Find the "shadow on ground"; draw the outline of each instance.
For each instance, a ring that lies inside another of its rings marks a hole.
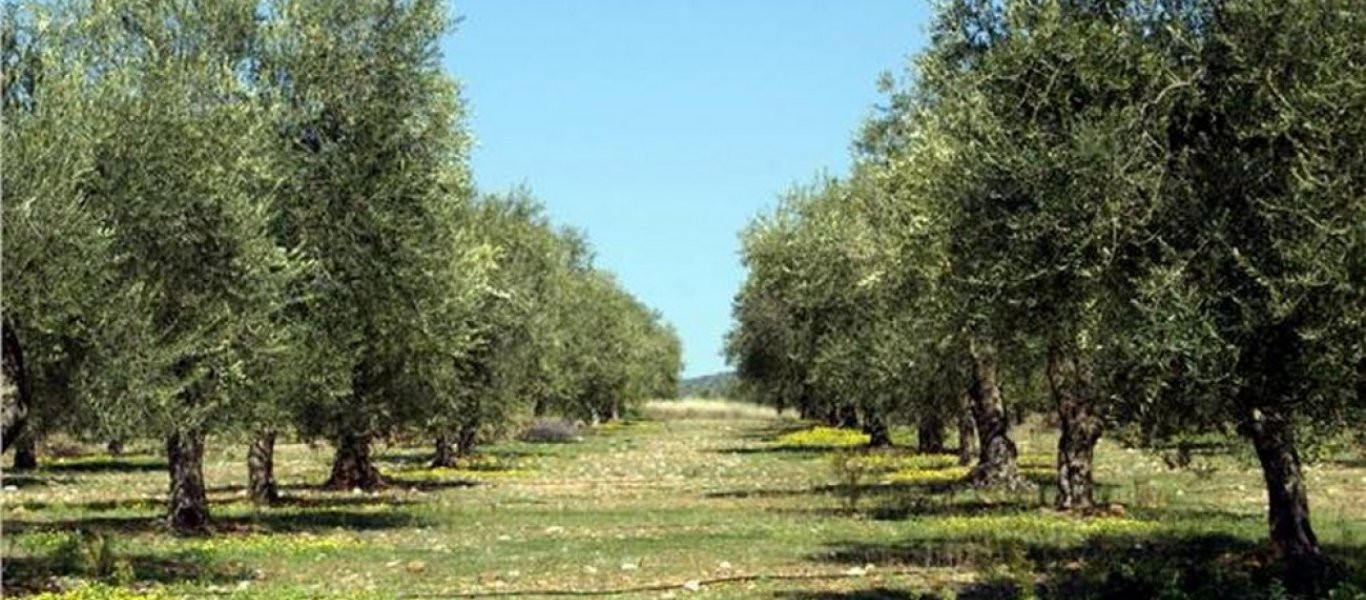
[[[164,457],[148,456],[95,457],[81,458],[77,460],[59,459],[40,464],[38,472],[57,473],[106,473],[166,472],[168,467]]]
[[[220,584],[248,579],[252,576],[242,565],[216,563],[202,553],[184,552],[168,555],[131,554],[103,548],[98,538],[76,537],[68,544],[60,546],[43,556],[6,557],[3,566],[3,587],[7,595],[17,596],[56,590],[60,578],[75,578],[127,582],[171,584],[181,582],[212,583]]]
[[[395,511],[349,510],[329,509],[298,512],[288,508],[259,512],[247,515],[228,515],[211,517],[211,527],[218,532],[315,532],[335,529],[366,530],[391,529],[424,525],[424,519],[413,515]],[[160,515],[138,515],[134,516],[98,516],[64,519],[42,520],[6,519],[4,525],[7,534],[82,531],[103,534],[125,534],[167,532],[164,520]]]
[[[774,594],[774,598],[785,600],[918,600],[923,598],[927,600],[938,598],[934,595],[926,594],[918,595],[911,592],[883,587],[877,587],[864,590],[848,591],[781,591]]]
[[[1097,535],[1076,546],[1006,540],[924,539],[888,544],[843,541],[828,545],[828,550],[809,557],[813,561],[846,565],[865,564],[968,568],[991,574],[956,591],[959,599],[995,600],[1019,598],[1136,600],[1154,598],[1212,599],[1217,598],[1274,598],[1285,590],[1283,582],[1295,579],[1271,554],[1265,544],[1233,536],[1218,534],[1180,536],[1166,535]],[[1321,587],[1301,590],[1308,596],[1323,594],[1331,587],[1348,581],[1359,587],[1366,582],[1366,546],[1324,548],[1334,563]]]

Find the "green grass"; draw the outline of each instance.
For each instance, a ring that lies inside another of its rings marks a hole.
[[[452,597],[458,592],[598,591],[655,587],[620,597],[775,598],[914,598],[924,594],[992,599],[1031,592],[1047,597],[1113,597],[1119,589],[1143,598],[1182,588],[1193,598],[1274,594],[1274,563],[1265,549],[1264,500],[1258,472],[1244,456],[1216,456],[1200,471],[1170,471],[1158,456],[1101,444],[1098,471],[1105,513],[1083,519],[1047,510],[1049,488],[1010,493],[961,489],[953,485],[957,468],[948,458],[895,451],[858,459],[860,474],[850,481],[837,465],[838,446],[794,446],[796,423],[771,416],[721,420],[680,417],[675,411],[666,419],[595,429],[578,444],[502,444],[483,448],[483,458],[451,469],[425,470],[423,448],[382,448],[382,469],[399,483],[376,494],[319,491],[311,486],[325,478],[329,449],[282,444],[276,465],[288,502],[276,508],[258,509],[244,500],[245,468],[241,446],[215,443],[205,463],[218,534],[208,538],[178,538],[163,531],[159,519],[166,478],[154,456],[72,458],[11,480],[3,498],[5,593],[9,595],[82,588],[69,598],[205,597],[252,598]],[[1360,457],[1347,456],[1309,470],[1314,524],[1325,547],[1359,577],[1366,560],[1366,467]],[[1053,440],[1049,431],[1017,429],[1026,475],[1046,477]]]

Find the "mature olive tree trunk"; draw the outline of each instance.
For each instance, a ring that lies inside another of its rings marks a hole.
[[[977,436],[972,407],[973,405],[970,395],[964,393],[961,400],[962,405],[957,419],[958,441],[958,465],[966,466],[970,464],[977,453],[976,440]]]
[[[435,437],[434,451],[434,456],[429,466],[433,468],[452,467],[456,465],[456,455],[449,435],[442,434]]]
[[[36,469],[38,465],[37,456],[37,441],[35,436],[27,432],[20,434],[14,444],[15,450],[12,466],[12,470],[19,471],[31,470]]]
[[[0,342],[3,366],[0,370],[0,452],[6,450],[12,442],[17,441],[25,423],[29,405],[29,387],[24,365],[22,349],[14,324],[8,314],[0,320]]]
[[[478,433],[479,425],[476,423],[464,423],[457,432],[456,447],[456,456],[469,456],[473,454],[478,438]]]
[[[371,460],[370,451],[371,440],[369,436],[350,433],[344,433],[335,439],[335,452],[330,476],[322,486],[329,489],[348,490],[353,489],[372,490],[383,485],[383,478]]]
[[[166,450],[170,480],[167,523],[172,530],[181,534],[200,534],[207,530],[209,519],[209,510],[204,486],[202,466],[203,462],[204,434],[200,429],[173,432],[166,439]]]
[[[978,485],[1001,485],[1014,486],[1021,483],[1017,465],[1018,452],[1015,444],[1009,437],[1009,423],[998,381],[998,370],[996,352],[992,345],[975,341],[970,348],[973,362],[972,379],[969,389],[979,441],[979,458],[969,477],[972,482]]]
[[[1300,583],[1313,582],[1320,578],[1327,564],[1310,523],[1307,492],[1291,426],[1282,415],[1255,412],[1244,424],[1242,431],[1251,439],[1262,468],[1268,497],[1269,534],[1274,547],[1285,562],[1290,575]]]
[[[1059,419],[1060,433],[1057,452],[1058,493],[1055,504],[1059,510],[1086,510],[1094,507],[1093,460],[1095,447],[1102,433],[1102,421],[1096,413],[1095,398],[1089,369],[1059,347],[1050,349],[1046,371]]]
[[[941,414],[934,410],[929,410],[921,415],[917,423],[917,450],[922,453],[943,453],[945,448],[944,420]]]
[[[276,433],[270,430],[264,430],[256,433],[251,441],[248,452],[249,496],[253,503],[268,505],[276,503],[279,499],[278,487],[274,477],[273,461]]]
[[[862,429],[864,433],[869,435],[868,447],[873,448],[887,448],[893,445],[885,417],[879,414],[869,414],[864,416]]]

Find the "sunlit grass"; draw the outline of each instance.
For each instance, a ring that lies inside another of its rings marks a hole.
[[[1017,429],[1022,473],[1042,483],[1037,489],[993,490],[960,485],[968,470],[950,454],[921,454],[907,448],[867,451],[859,431],[804,426],[784,419],[668,418],[586,430],[581,444],[508,443],[485,447],[453,468],[429,469],[424,447],[379,448],[379,465],[395,485],[375,493],[331,492],[313,487],[327,476],[328,448],[281,444],[276,469],[287,501],[274,509],[253,506],[244,497],[245,468],[239,444],[212,442],[205,466],[218,533],[208,538],[178,538],[160,525],[166,478],[153,456],[86,458],[81,469],[50,463],[4,494],[6,595],[65,590],[45,597],[84,600],[219,596],[249,599],[392,597],[396,593],[437,594],[455,591],[573,590],[592,596],[594,590],[662,585],[687,598],[820,597],[882,588],[948,596],[1003,576],[1035,586],[1075,577],[1090,589],[1117,572],[1147,582],[1213,570],[1229,595],[1260,594],[1268,567],[1263,495],[1256,465],[1244,457],[1210,456],[1216,468],[1199,472],[1171,469],[1154,453],[1128,451],[1104,440],[1097,454],[1100,512],[1083,517],[1051,510],[1052,433],[1034,424]],[[1366,562],[1366,465],[1355,455],[1309,469],[1315,527],[1325,547],[1341,559]],[[851,511],[846,483],[831,467],[840,456],[860,469],[860,500]],[[694,593],[684,583],[747,574],[769,577],[743,583],[702,584]],[[656,598],[660,591],[625,594],[625,598]]]

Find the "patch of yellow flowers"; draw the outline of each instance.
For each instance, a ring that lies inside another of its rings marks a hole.
[[[32,600],[172,600],[171,596],[160,590],[151,590],[141,591],[95,583],[90,583],[71,590],[60,592],[45,592],[32,597]]]
[[[956,482],[965,478],[971,470],[967,467],[951,466],[936,468],[914,468],[900,469],[887,476],[886,480],[892,483],[919,484],[944,484]]]
[[[780,436],[775,440],[775,444],[780,447],[793,448],[847,448],[867,445],[869,441],[869,435],[853,429],[819,426],[813,428],[790,433]]]
[[[953,516],[938,518],[926,522],[926,527],[932,527],[947,536],[988,539],[1006,536],[1011,537],[1055,539],[1060,538],[1145,534],[1160,528],[1160,523],[1115,516],[1078,518],[1064,513],[1040,512],[1032,513],[999,515]]]
[[[188,544],[191,549],[224,554],[250,553],[269,554],[299,554],[340,550],[360,546],[360,542],[353,538],[342,536],[321,536],[305,533],[289,535],[285,534],[266,534],[254,533],[242,536],[223,536],[194,540]]]

